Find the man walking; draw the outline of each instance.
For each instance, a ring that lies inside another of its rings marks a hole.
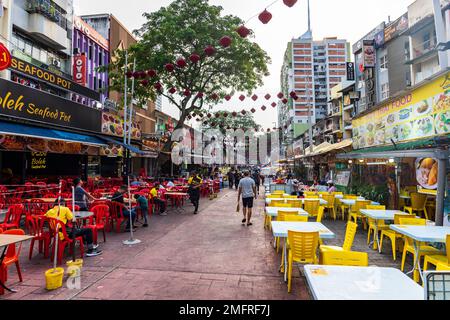
[[[244,178],[240,180],[238,187],[238,202],[239,202],[242,194],[243,210],[244,218],[242,221],[243,226],[246,222],[248,227],[252,225],[251,220],[253,204],[253,199],[257,199],[256,186],[255,181],[250,177],[250,173],[247,171],[244,172]]]
[[[202,178],[198,175],[196,171],[193,171],[191,176],[188,181],[189,187],[188,193],[190,197],[190,199],[195,208],[194,214],[198,214],[199,203],[200,197],[200,189],[201,187],[203,182]]]
[[[253,175],[253,180],[255,181],[256,187],[256,192],[258,196],[260,192],[260,175],[258,171],[255,171]]]
[[[232,189],[233,189],[234,183],[234,174],[232,169],[231,168],[227,175],[228,176],[228,180],[229,188]]]

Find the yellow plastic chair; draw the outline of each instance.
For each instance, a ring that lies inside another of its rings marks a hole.
[[[318,264],[317,251],[319,243],[319,232],[300,232],[288,231],[288,271],[287,269],[288,277],[288,292],[291,293],[292,275],[292,268],[294,262],[305,264]]]
[[[318,214],[319,209],[320,205],[320,200],[305,200],[304,203],[304,210],[311,216],[316,217]]]
[[[426,207],[427,197],[427,195],[418,193],[411,193],[411,206],[406,206],[404,207],[404,211],[406,211],[412,214],[415,212],[421,213],[423,212],[426,220],[427,219],[428,221],[428,215]]]
[[[318,196],[317,192],[311,191],[305,191],[304,194],[305,198],[308,197],[313,198],[317,198]]]
[[[381,232],[382,230],[386,230],[389,229],[389,225],[388,227],[383,220],[378,221],[374,219],[370,218],[368,218],[368,231],[367,244],[371,243],[370,242],[370,238],[373,232],[373,249],[376,250],[377,248],[377,243],[375,240],[375,227],[377,226],[378,231]],[[371,210],[386,210],[386,206],[382,205],[368,205],[367,204],[366,209]]]
[[[446,268],[448,271],[450,268],[450,233],[446,238],[446,255],[425,255],[424,262],[424,266],[423,270],[426,271],[428,270],[428,265],[431,264],[435,266],[437,270],[439,266],[440,267],[442,271],[442,268]]]
[[[286,202],[290,204],[292,208],[302,208],[303,206],[303,201],[301,200],[289,200]]]
[[[353,219],[355,223],[357,223],[359,218],[362,222],[365,231],[367,228],[367,220],[365,216],[361,214],[360,210],[365,208],[372,203],[370,202],[372,201],[364,200],[356,200],[355,204],[351,208],[350,215],[350,219]]]
[[[299,216],[298,214],[299,212],[282,211],[278,211],[277,220],[278,221],[289,221],[291,220],[286,220],[288,217],[293,216]],[[277,236],[275,240],[276,242],[276,250],[278,254],[280,247],[280,238],[278,237]],[[302,222],[306,222],[308,221],[308,217],[305,217],[306,221],[300,221]]]
[[[325,246],[321,245],[320,248],[320,252],[331,251],[351,251],[351,250],[357,230],[358,226],[356,223],[352,222],[348,222],[347,224],[345,236],[343,245],[342,247],[334,246]]]
[[[356,195],[346,194],[345,196],[344,194],[344,199],[346,199],[357,200],[358,198],[358,196]]]
[[[322,191],[318,192],[319,197],[320,196],[329,195],[331,194],[329,192]]]
[[[285,192],[282,190],[276,190],[271,194],[276,195],[284,195]]]
[[[285,221],[290,222],[308,222],[308,218],[307,216],[293,215],[289,215],[285,216]]]
[[[298,197],[297,196],[289,195],[288,196],[284,196],[285,199],[298,199]]]
[[[342,203],[340,203],[340,210],[342,217],[343,222],[345,220],[345,216],[346,210],[350,210],[350,206],[346,205]],[[344,199],[355,200],[357,200],[358,197],[355,195],[344,195]]]
[[[331,194],[326,194],[322,196],[323,201],[324,200],[327,201],[327,204],[323,206],[327,211],[330,216],[330,212],[331,213],[335,221],[337,219],[336,215],[335,204],[335,195]]]
[[[338,196],[343,196],[344,195],[343,192],[333,192],[332,194],[335,196],[340,195]]]
[[[405,236],[405,244],[403,252],[401,267],[401,271],[404,271],[405,262],[407,253],[411,253],[413,256],[413,262],[416,259],[413,242],[413,239],[409,238],[410,237]],[[426,255],[444,255],[441,251],[431,246],[425,244],[420,242],[419,247],[419,259]],[[427,221],[426,219],[410,218],[400,218],[400,225],[420,225],[425,226]]]
[[[280,198],[280,195],[272,194],[266,196],[267,199]]]
[[[289,208],[291,207],[291,204],[280,201],[272,201],[270,205],[274,207]]]
[[[404,236],[403,235],[398,233],[391,229],[385,229],[381,231],[380,244],[380,254],[382,251],[383,247],[383,243],[384,237],[386,237],[390,239],[392,247],[393,260],[396,261],[397,245],[397,240],[401,240]],[[395,214],[394,217],[394,224],[396,225],[400,225],[400,219],[405,218],[411,218],[411,215],[407,214]]]
[[[343,251],[325,251],[320,253],[320,264],[323,265],[347,266],[356,266],[367,267],[369,264],[368,254],[365,252]]]
[[[316,222],[321,223],[323,218],[325,208],[322,206],[320,206],[318,210],[318,212]]]

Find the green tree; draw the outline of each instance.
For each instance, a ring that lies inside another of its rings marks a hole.
[[[159,11],[151,13],[144,13],[147,22],[135,33],[139,40],[136,44],[130,47],[128,53],[129,70],[133,68],[131,63],[136,59],[136,70],[143,71],[153,70],[157,72],[157,77],[148,77],[137,80],[134,96],[142,106],[148,99],[153,98],[158,93],[168,98],[170,102],[180,110],[180,119],[175,129],[182,128],[187,117],[194,112],[202,111],[206,107],[219,103],[228,94],[232,94],[238,91],[250,92],[262,84],[263,77],[268,75],[267,64],[271,62],[269,56],[255,43],[249,40],[253,35],[242,39],[235,29],[244,23],[239,17],[228,15],[222,16],[223,7],[209,5],[208,0],[175,0],[167,7],[163,7]],[[118,51],[113,63],[109,67],[112,89],[123,92],[124,78],[125,52]],[[232,45],[224,49],[219,43],[220,39],[225,36],[231,37]],[[204,49],[211,45],[216,49],[213,55],[206,54]],[[181,68],[176,66],[176,61],[181,58],[186,61],[187,65]],[[169,63],[174,64],[176,69],[172,72],[167,71],[164,66]],[[200,60],[194,64],[189,58],[193,54],[199,55]],[[157,82],[163,86],[160,92],[154,88]],[[176,93],[169,93],[170,88],[176,89]],[[190,94],[186,95],[182,94],[187,90]]]
[[[202,128],[203,130],[212,129],[219,129],[225,136],[227,129],[241,129],[245,130],[254,129],[255,131],[259,131],[261,127],[255,121],[252,114],[248,113],[244,115],[240,113],[236,113],[236,116],[234,116],[229,112],[225,110],[221,110],[213,113],[210,113],[211,117],[207,117],[207,116],[203,118]]]

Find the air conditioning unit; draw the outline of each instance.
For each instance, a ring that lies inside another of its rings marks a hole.
[[[55,59],[53,58],[51,62],[52,65],[58,68],[62,67],[61,66],[61,61],[57,59]]]

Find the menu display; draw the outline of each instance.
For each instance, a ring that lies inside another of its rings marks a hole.
[[[111,113],[104,112],[102,115],[102,133],[119,137],[123,137],[124,133],[124,123],[123,119],[119,116]],[[141,139],[141,129],[140,124],[132,123],[131,134],[131,139]]]
[[[433,82],[422,87],[401,98],[381,107],[377,110],[360,118],[353,120],[353,145],[354,149],[358,149],[389,144],[393,142],[404,142],[417,139],[426,138],[450,133],[450,88],[444,86],[446,77],[441,77]]]
[[[437,189],[438,171],[438,163],[435,159],[429,158],[422,159],[416,159],[416,172],[417,182],[424,188],[433,190]]]

